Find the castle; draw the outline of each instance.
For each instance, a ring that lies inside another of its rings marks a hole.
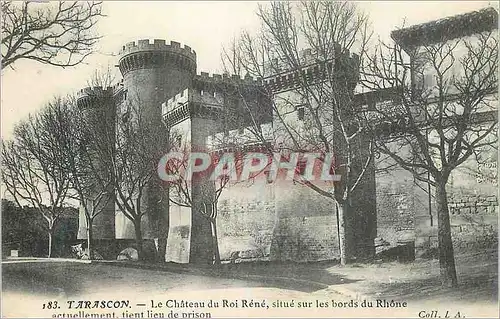
[[[134,99],[140,99],[141,111],[150,125],[175,133],[175,142],[197,150],[222,151],[238,146],[250,151],[264,147],[261,141],[255,141],[248,132],[248,127],[258,124],[268,142],[276,144],[276,137],[271,134],[276,121],[268,100],[260,88],[265,87],[277,96],[293,91],[298,74],[293,72],[270,75],[264,79],[203,73],[197,74],[196,53],[188,46],[173,42],[140,40],[122,46],[118,66],[124,80],[111,88],[85,88],[78,93],[78,106],[89,109],[104,108],[110,122],[117,122],[127,116],[125,105]],[[231,185],[222,191],[218,204],[218,216],[219,241],[222,259],[228,259],[236,250],[242,257],[302,261],[336,259],[339,253],[335,212],[333,203],[306,187],[293,184],[268,183],[265,179],[258,179],[251,185]],[[393,246],[413,241],[417,247],[431,248],[437,246],[437,231],[433,200],[427,185],[418,185],[410,174],[400,169],[386,175],[377,173],[377,161],[373,162],[353,196],[353,233],[355,245],[353,256],[361,258],[373,256],[380,241]],[[211,258],[206,248],[206,240],[210,237],[211,227],[203,217],[196,213],[203,201],[202,191],[192,186],[192,207],[185,207],[159,200],[162,190],[156,179],[147,187],[147,211],[143,223],[144,239],[158,239],[157,227],[152,224],[164,218],[169,224],[166,260],[178,262],[206,263]],[[486,236],[497,231],[496,217],[498,212],[498,204],[494,185],[458,171],[452,180],[458,190],[452,197],[452,224],[455,238],[467,245],[479,231]],[[403,29],[393,33],[393,38],[403,45],[420,46],[426,41],[444,41],[448,39],[432,38],[433,34],[443,33],[436,28],[448,28],[449,40],[496,28],[496,23],[474,24],[464,32],[463,21],[488,21],[492,8],[481,11],[446,19],[436,24],[430,23]],[[103,213],[94,220],[94,234],[96,241],[109,242],[123,240],[126,247],[134,237],[133,226],[111,202]],[[321,74],[321,67],[314,63],[302,70],[311,81]],[[291,109],[291,120],[301,123],[303,116],[299,103]],[[364,103],[378,103],[373,93],[358,93],[358,99]],[[338,58],[347,59],[355,66],[359,57],[348,52],[343,52]],[[79,238],[85,238],[85,222],[81,217]],[[356,152],[365,157],[366,146],[362,142]],[[358,77],[355,71],[352,75],[353,91]],[[303,61],[308,61],[310,51],[304,50]],[[491,158],[491,165],[496,165],[496,158]],[[167,141],[157,141],[162,146]],[[481,190],[474,193],[471,189]]]

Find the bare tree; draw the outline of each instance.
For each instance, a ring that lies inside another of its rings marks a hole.
[[[131,94],[120,103],[121,93],[111,87],[116,77],[110,65],[96,71],[87,84],[92,88],[88,92],[91,106],[78,110],[80,119],[76,120],[82,128],[80,140],[85,149],[80,151],[82,156],[86,157],[86,165],[93,170],[92,174],[87,175],[98,188],[90,189],[92,196],[99,196],[91,201],[98,205],[105,205],[108,197],[113,198],[120,211],[134,225],[136,241],[139,258],[143,258],[143,230],[141,224],[146,213],[150,219],[149,223],[157,234],[158,238],[158,261],[164,261],[167,241],[169,222],[169,215],[159,211],[165,207],[164,203],[168,203],[168,190],[162,189],[156,176],[157,161],[168,149],[168,133],[156,118],[151,118],[149,114],[143,112],[142,107],[144,103],[139,96]]]
[[[114,143],[107,143],[108,150],[106,152],[113,177],[112,181],[115,192],[115,201],[118,207],[125,217],[133,223],[135,231],[136,242],[139,258],[143,258],[143,231],[141,223],[147,212],[148,199],[147,201],[146,194],[157,173],[157,163],[163,152],[169,151],[158,146],[158,141],[167,141],[166,130],[158,125],[152,125],[150,119],[141,110],[141,101],[138,97],[130,96],[116,113]]]
[[[93,221],[114,203],[113,174],[109,159],[113,154],[115,138],[115,109],[112,95],[106,93],[106,89],[110,88],[114,78],[109,64],[107,67],[96,71],[88,83],[93,89],[86,92],[91,103],[78,105],[75,100],[71,98],[71,109],[69,110],[67,136],[65,150],[68,155],[69,168],[72,179],[72,187],[75,191],[84,213],[87,227],[87,245],[90,259],[93,259]]]
[[[33,60],[45,64],[63,67],[74,66],[82,62],[86,57],[92,53],[92,47],[101,38],[94,31],[94,27],[102,15],[101,10],[101,2],[62,2],[43,3],[27,1],[19,2],[3,1],[1,5],[2,17],[2,70],[8,66],[12,66],[17,61],[23,59]]]
[[[399,166],[413,174],[415,179],[429,184],[434,188],[438,221],[438,238],[441,281],[443,285],[457,286],[457,283],[446,186],[452,172],[468,159],[497,144],[497,111],[495,107],[497,102],[498,42],[496,32],[488,31],[463,38],[430,40],[419,46],[410,46],[381,44],[365,70],[365,83],[372,89],[384,94],[390,103],[375,103],[367,114],[373,126],[373,134],[377,135],[377,149]]]
[[[68,106],[60,116],[61,121],[55,124],[60,125],[63,135],[61,148],[67,155],[67,167],[71,181],[71,186],[84,212],[87,229],[87,244],[90,260],[93,256],[93,228],[94,220],[108,208],[110,203],[114,203],[114,193],[112,187],[113,177],[111,167],[108,161],[110,156],[108,144],[112,145],[114,140],[110,138],[114,131],[113,116],[110,112],[114,112],[114,108],[106,109],[109,104],[105,103],[94,105],[90,110],[83,107],[79,108],[73,98],[67,98]],[[103,96],[95,96],[102,100]]]
[[[101,66],[101,68],[95,70],[91,77],[87,82],[88,87],[94,88],[97,87],[105,88],[112,87],[116,83],[117,77],[117,73],[116,69],[113,65],[108,63],[107,65]]]
[[[366,138],[366,125],[354,97],[354,91],[359,79],[359,69],[363,62],[362,58],[371,35],[367,16],[359,10],[354,2],[305,1],[300,3],[275,2],[267,6],[260,6],[258,13],[262,26],[257,36],[245,32],[222,54],[227,72],[264,79],[264,92],[271,102],[275,125],[273,134],[275,146],[293,152],[318,152],[325,154],[336,152],[335,171],[342,176],[340,183],[331,183],[327,186],[300,179],[296,180],[336,204],[337,225],[341,264],[349,261],[352,241],[348,223],[351,218],[350,204],[353,193],[363,179],[372,162],[372,144]],[[254,122],[255,137],[266,143],[258,123]],[[367,146],[360,150],[358,144],[365,140]],[[326,157],[322,156],[318,159],[325,161]],[[351,55],[350,51],[359,53]]]
[[[64,113],[65,105],[61,99],[56,99],[37,114],[15,126],[13,140],[2,142],[2,179],[7,187],[7,191],[12,195],[18,205],[22,208],[21,203],[26,203],[36,209],[47,222],[48,242],[48,257],[51,257],[54,228],[70,197],[71,185],[70,178],[67,167],[67,155],[61,146],[65,128],[53,124],[61,122],[59,116]]]

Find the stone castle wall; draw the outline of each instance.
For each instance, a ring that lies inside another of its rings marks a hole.
[[[260,181],[252,185],[239,185],[223,190],[219,203],[218,231],[222,259],[230,259],[233,252],[238,252],[248,258],[303,261],[333,259],[339,256],[334,202],[304,186],[292,184],[270,184]],[[395,246],[402,242],[414,240],[417,247],[432,248],[437,245],[437,219],[435,215],[434,200],[428,195],[426,184],[417,184],[408,172],[396,169],[389,174],[368,174],[353,197],[356,207],[353,212],[357,217],[353,228],[359,251],[369,246],[372,239],[376,236]],[[161,104],[184,89],[192,86],[196,71],[196,57],[189,47],[182,48],[175,42],[168,45],[161,41],[150,42],[143,41],[123,47],[124,58],[120,59],[120,68],[124,77],[124,87],[128,96],[122,105],[139,102],[155,125],[161,125]],[[451,190],[450,209],[454,242],[457,247],[469,247],[486,244],[480,240],[491,238],[497,233],[498,198],[484,191],[484,180],[480,192],[489,195],[482,197],[461,191]],[[166,259],[178,262],[188,262],[191,236],[191,209],[177,212],[171,205],[169,215],[171,220]],[[203,146],[211,133],[203,120],[195,120],[193,124],[192,136],[188,138],[195,144]],[[134,238],[134,233],[130,223],[118,212],[116,219],[116,238]],[[154,218],[144,220],[145,238],[153,238],[158,236],[150,225]],[[474,189],[476,184],[461,181],[461,176],[453,176],[462,189]],[[168,212],[166,208],[151,204],[149,210]],[[156,189],[148,189],[152,195],[156,195]],[[190,218],[180,217],[175,221],[177,213]],[[180,127],[181,133],[186,133],[186,127]],[[159,196],[151,196],[153,202]],[[142,50],[148,47],[152,52]],[[376,204],[376,216],[373,208]]]
[[[414,240],[417,250],[417,257],[426,254],[429,249],[437,249],[437,215],[433,190],[432,187],[430,199],[428,193],[428,185],[424,183],[416,183],[408,172],[401,169],[393,169],[389,173],[385,172],[377,175],[377,236],[387,242],[391,246],[396,246],[402,242]],[[497,189],[495,183],[486,183],[483,178],[478,178],[477,169],[478,163],[471,159],[462,166],[456,169],[450,179],[448,187],[448,203],[453,242],[456,250],[461,250],[496,246],[497,241],[498,227],[498,206]],[[496,163],[491,165],[496,167]],[[429,203],[431,214],[429,213]]]
[[[295,185],[290,181],[290,185],[268,184],[264,181],[258,181],[256,185],[235,187],[223,191],[219,205],[218,227],[220,236],[219,241],[222,259],[229,259],[232,253],[239,251],[243,258],[258,258],[272,260],[284,260],[305,261],[334,259],[338,257],[337,230],[333,201],[327,199],[302,185]]]
[[[282,182],[288,185],[283,185],[277,184],[276,197],[276,205],[277,223],[273,237],[274,241],[271,247],[272,258],[280,260],[296,260],[305,261],[334,259],[339,257],[337,230],[336,211],[334,201],[323,196],[311,189],[302,185],[297,184]]]
[[[449,204],[452,232],[455,248],[459,250],[465,249],[482,248],[491,248],[497,246],[498,224],[498,217],[499,209],[497,196],[493,195],[478,195],[470,196],[459,194],[453,194],[449,200]]]
[[[403,170],[399,169],[378,173],[376,177],[377,219],[377,237],[394,246],[401,242],[415,239],[415,223],[417,223],[415,211],[419,211],[419,215],[429,218],[428,207],[428,196],[415,182],[411,174]]]

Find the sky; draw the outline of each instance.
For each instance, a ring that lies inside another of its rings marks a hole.
[[[118,53],[121,46],[128,42],[140,39],[152,39],[156,38],[176,41],[188,45],[197,52],[198,72],[221,73],[221,60],[220,56],[223,46],[227,44],[243,30],[257,28],[259,23],[256,13],[258,3],[249,1],[241,2],[214,2],[208,1],[160,2],[131,2],[108,1],[103,3],[103,12],[106,16],[99,21],[97,31],[103,36],[94,54],[87,59],[85,64],[64,69],[45,65],[30,61],[20,61],[15,64],[13,69],[7,68],[1,72],[1,130],[3,138],[9,138],[16,122],[41,108],[55,96],[70,94],[88,85],[88,80],[96,70],[116,65],[118,61]],[[358,3],[359,7],[369,14],[373,26],[374,36],[387,39],[391,31],[404,24],[405,26],[422,23],[483,8],[495,2],[480,1],[363,1]]]

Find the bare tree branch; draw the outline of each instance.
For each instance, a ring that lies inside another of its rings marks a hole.
[[[101,8],[101,2],[63,2],[41,3],[28,1],[18,2],[5,1],[1,3],[2,15],[2,70],[9,66],[13,67],[14,62],[23,59],[27,59],[50,65],[62,67],[74,66],[81,63],[93,52],[92,48],[100,38],[94,31],[94,27],[102,15]]]

